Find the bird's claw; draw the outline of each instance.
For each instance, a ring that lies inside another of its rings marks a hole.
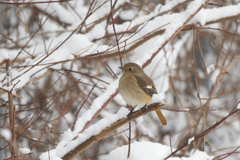
[[[141,109],[142,112],[145,112],[147,104],[145,104]]]
[[[132,107],[128,115],[127,116],[130,121],[132,119],[130,117],[134,110],[136,106],[134,107]]]

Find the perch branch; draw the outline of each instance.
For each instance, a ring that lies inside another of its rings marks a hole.
[[[91,137],[84,142],[80,144],[74,149],[62,157],[63,160],[70,160],[74,158],[79,154],[92,145],[100,140],[107,135],[111,133],[122,126],[137,118],[150,112],[155,111],[155,109],[160,107],[164,106],[164,103],[155,103],[148,106],[147,106],[145,110],[139,110],[134,112],[129,116],[125,118],[121,119],[114,123],[109,127],[108,127],[103,130],[98,134]]]

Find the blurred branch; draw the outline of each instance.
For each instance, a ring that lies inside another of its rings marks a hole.
[[[240,152],[238,151],[237,151],[240,147],[239,145],[238,147],[237,147],[231,152],[230,152],[223,154],[220,155],[213,158],[215,159],[212,160],[222,160],[232,155],[233,154],[239,154]]]
[[[123,55],[125,55],[129,53],[135,49],[139,46],[156,36],[158,36],[164,33],[165,31],[165,29],[163,29],[154,32],[143,37],[137,42],[128,48],[124,51]],[[238,15],[226,17],[218,19],[217,19],[213,21],[206,22],[205,26],[208,25],[209,25],[235,19],[239,18],[240,15],[238,13]],[[186,24],[187,23],[192,19],[195,14],[193,16],[188,19],[188,20],[183,27],[180,28],[179,31],[175,31],[177,32],[176,33],[170,40],[175,37],[178,33],[180,31],[190,30],[195,29],[195,24]],[[97,53],[95,53],[92,55],[83,57],[79,57],[74,60],[78,60],[83,61],[100,60],[102,58],[98,56],[97,57]],[[115,52],[103,52],[106,53],[101,56],[104,58],[114,58],[120,55],[118,51]],[[167,40],[166,45],[168,42]],[[204,7],[203,5],[202,7]],[[118,34],[117,32],[116,34]],[[120,48],[122,48],[121,46]],[[100,53],[102,53],[101,51]]]
[[[190,20],[190,19],[194,17],[194,15],[204,7],[204,5],[206,5],[208,1],[209,1],[211,0],[207,0],[202,6],[201,4],[201,7],[197,9],[197,11],[187,19],[188,20],[184,23],[182,27],[181,27],[176,31],[175,32],[170,38],[171,39],[166,40],[162,46],[162,47],[159,48],[157,52],[153,53],[152,57],[149,59],[148,60],[143,66],[144,69],[146,66],[147,65],[150,63],[151,63],[152,60],[163,47],[175,36],[176,36],[179,31],[180,33],[180,31]],[[92,122],[98,115],[106,106],[118,93],[118,90],[113,94],[111,96],[104,104],[94,115],[91,120],[86,123],[81,132],[82,133]]]
[[[174,154],[176,153],[187,146],[203,137],[206,135],[221,124],[227,119],[233,115],[240,110],[240,108],[238,108],[239,103],[240,105],[240,100],[235,107],[231,110],[227,116],[223,118],[219,121],[217,122],[213,125],[207,129],[205,130],[195,137],[193,138],[195,139],[190,142],[192,143],[187,143],[176,150],[165,158],[165,160],[166,160],[172,156],[176,155]]]
[[[206,6],[207,4],[210,0],[206,0],[195,12],[195,13],[190,16],[183,24],[183,25],[174,32],[174,34],[172,34],[170,38],[165,41],[162,45],[156,52],[152,54],[151,58],[147,60],[145,64],[143,64],[142,68],[144,68],[150,64],[153,59],[162,49],[167,44],[181,31],[194,16],[203,8],[204,8],[205,4]]]
[[[117,75],[115,74],[111,68],[107,63],[102,57],[100,53],[99,55],[104,63],[107,67],[108,69],[109,67],[109,69],[113,75],[114,78],[117,79],[118,79]],[[120,59],[121,61],[121,58]],[[122,63],[121,64],[122,66]]]
[[[14,83],[14,85],[11,90],[11,91],[8,90],[4,88],[0,87],[0,91],[1,90],[5,92],[0,92],[0,96],[1,94],[2,93],[7,92],[5,93],[11,94],[19,98],[23,99],[24,98],[14,93],[12,93],[12,91],[16,84],[20,82],[19,80],[15,85]]]
[[[119,59],[121,67],[123,66],[122,63],[122,57],[121,52],[119,47],[119,43],[118,40],[119,42],[116,32],[115,25],[113,15],[113,11],[114,7],[112,4],[112,0],[110,0],[111,14],[110,12],[112,21],[112,25],[114,32],[115,38],[117,45],[119,55]],[[115,1],[115,3],[114,6],[115,5],[117,1]]]
[[[170,98],[169,106],[160,108],[171,112],[168,118],[174,117],[171,125],[181,123],[181,125],[164,129],[160,126],[153,129],[147,124],[153,120],[154,125],[159,125],[153,116],[146,115],[149,121],[139,124],[147,129],[149,134],[145,134],[138,126],[125,129],[132,130],[132,137],[124,135],[117,130],[104,138],[94,137],[83,143],[87,148],[79,147],[88,154],[80,154],[81,159],[97,156],[115,148],[120,143],[127,144],[127,139],[146,140],[163,143],[165,136],[171,136],[170,147],[179,148],[186,144],[188,139],[206,131],[213,124],[214,120],[221,119],[229,113],[229,106],[233,106],[240,94],[238,86],[240,81],[238,73],[239,63],[239,20],[239,3],[231,1],[225,1],[217,5],[209,3],[200,15],[195,15],[204,0],[199,0],[198,5],[192,8],[189,4],[196,4],[198,0],[163,1],[162,5],[150,0],[145,3],[135,0],[128,2],[107,0],[63,1],[37,0],[25,2],[16,0],[12,2],[0,2],[2,13],[0,17],[0,50],[0,70],[1,83],[0,90],[0,108],[1,124],[6,131],[10,122],[14,116],[16,122],[12,124],[19,146],[25,141],[31,153],[14,157],[19,159],[25,156],[29,159],[34,158],[43,152],[56,147],[60,141],[64,143],[61,139],[68,139],[68,132],[62,131],[75,125],[71,135],[75,137],[88,132],[87,128],[94,122],[106,116],[120,107],[122,103],[120,98],[116,97],[118,80],[111,83],[112,77],[108,76],[109,69],[115,71],[122,57],[124,62],[138,59],[155,60],[148,69],[154,68],[151,75],[160,90]],[[202,146],[206,145],[206,152],[217,150],[214,155],[220,159],[231,156],[238,156],[237,139],[229,139],[226,133],[220,133],[226,128],[230,128],[227,133],[237,136],[239,131],[234,125],[240,120],[239,115],[223,122],[212,139],[213,132],[201,135],[205,140],[199,138],[180,150],[182,156],[192,154],[188,152],[195,149],[203,150]],[[7,157],[13,153],[13,140],[3,137],[0,152],[0,158],[3,158],[2,153]],[[214,138],[224,135],[223,140],[233,144],[230,151],[226,155],[220,148],[225,146],[218,146]],[[10,76],[5,75],[7,61],[1,54],[5,56],[10,57],[13,79],[11,87],[7,87]],[[197,34],[198,39],[192,39],[191,34],[195,29],[200,30]],[[191,9],[191,14],[184,18],[182,13]],[[8,109],[16,104],[16,108],[13,115]],[[181,20],[180,28],[175,27],[175,20]],[[95,89],[90,90],[96,81],[101,81]],[[193,24],[189,24],[190,15],[195,17]],[[79,109],[81,117],[73,119]],[[44,160],[52,158],[50,150]],[[199,45],[195,49],[195,55],[191,49],[193,45]],[[12,97],[2,96],[3,91]],[[159,55],[151,58],[147,56],[152,54]],[[158,54],[157,49],[161,50],[164,55]],[[151,44],[158,48],[153,51]],[[225,12],[228,7],[233,10]],[[19,97],[12,101],[14,95]],[[36,3],[46,3],[41,6]],[[139,51],[140,46],[145,51]],[[205,74],[209,69],[211,74]],[[51,13],[52,8],[57,12]],[[198,19],[205,15],[205,19]],[[161,40],[161,44],[154,39]],[[181,17],[185,19],[184,25]],[[216,25],[208,27],[211,23]],[[193,70],[192,63],[196,65]],[[114,142],[115,146],[108,144]],[[69,20],[67,15],[72,15]],[[201,117],[204,111],[204,119]],[[89,143],[97,143],[93,146]],[[43,5],[48,7],[42,9]],[[196,59],[192,60],[194,55]]]
[[[0,2],[0,4],[5,4],[18,5],[27,4],[31,4],[46,3],[51,3],[64,2],[68,2],[73,0],[61,0],[57,1],[51,0],[49,1],[42,1],[28,2]]]
[[[164,33],[165,31],[165,29],[162,29],[149,34],[139,39],[139,41],[135,43],[124,51],[123,55],[125,55],[129,53],[135,49],[139,46],[156,36],[158,36]],[[94,54],[88,56],[82,57],[78,57],[74,59],[66,60],[62,61],[54,62],[54,64],[65,63],[71,61],[76,61],[80,60],[81,61],[86,61],[99,60],[102,58],[100,57],[99,57],[98,53],[94,53]],[[230,20],[238,19],[240,15],[238,13],[238,15],[226,17],[218,19],[217,19],[213,21],[206,22],[205,26],[217,23],[224,22]],[[106,53],[101,55],[103,59],[104,58],[108,58],[106,59],[118,57],[119,56],[119,52],[117,51],[115,52],[99,52],[102,53]],[[185,28],[182,28],[182,31],[191,30],[196,28],[197,27],[193,24],[189,24],[183,27]],[[44,63],[42,64],[38,64],[41,65],[47,65],[50,63]],[[216,28],[216,30],[220,30],[221,29]],[[222,30],[221,30],[221,31],[226,32]],[[210,29],[215,29],[213,28],[212,28]],[[237,36],[239,36],[238,34]],[[31,66],[30,64],[29,66]]]
[[[14,160],[15,156],[17,156],[18,151],[17,146],[17,144],[15,132],[15,109],[13,103],[13,96],[11,92],[8,92],[8,99],[9,115],[9,127],[11,131],[11,144],[9,144],[12,159]],[[6,62],[7,81],[7,87],[11,87],[12,85],[12,76],[11,63],[9,59],[7,59]]]

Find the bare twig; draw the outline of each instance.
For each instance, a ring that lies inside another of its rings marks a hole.
[[[223,118],[219,121],[217,122],[213,125],[207,129],[205,130],[195,137],[194,138],[193,142],[192,140],[190,144],[187,143],[176,150],[165,158],[165,160],[171,157],[172,156],[176,155],[174,154],[176,153],[187,146],[191,144],[191,143],[196,141],[204,136],[210,132],[221,124],[227,119],[233,115],[240,110],[240,109],[237,108],[240,102],[240,100],[235,107],[231,110],[227,116]]]
[[[73,131],[77,118],[78,114],[82,108],[85,103],[88,99],[92,92],[95,86],[95,84],[90,91],[86,98],[80,107],[76,115],[75,114],[75,118],[72,128]]]

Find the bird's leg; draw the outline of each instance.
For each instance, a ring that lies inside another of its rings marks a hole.
[[[143,113],[146,109],[147,104],[145,104],[141,109],[141,110]]]
[[[134,107],[130,106],[132,107],[128,115],[127,116],[129,120],[131,120],[130,117],[130,116],[133,112],[135,108],[137,105]]]
[[[127,104],[126,108],[131,111],[133,108],[133,107]]]

